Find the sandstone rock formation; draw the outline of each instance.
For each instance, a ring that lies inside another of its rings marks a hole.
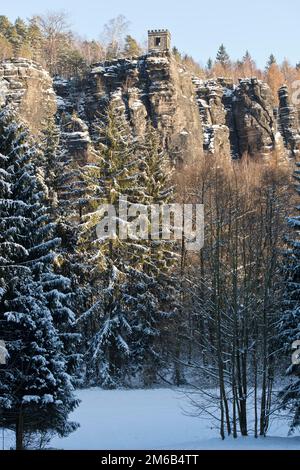
[[[275,106],[271,91],[268,85],[254,78],[240,80],[239,85],[235,88],[232,101],[232,110],[234,131],[236,136],[237,151],[240,157],[245,153],[251,155],[267,153],[275,148],[276,142],[277,123],[274,111]]]
[[[57,121],[61,124],[62,140],[71,155],[80,162],[86,161],[89,157],[91,146],[91,132],[95,119],[100,117],[110,100],[117,100],[117,106],[126,115],[133,134],[138,137],[144,134],[148,118],[160,132],[164,147],[175,164],[180,165],[199,161],[206,155],[215,154],[223,158],[240,158],[245,154],[262,156],[268,155],[283,141],[292,156],[297,156],[300,149],[300,137],[299,122],[296,109],[290,104],[286,87],[282,87],[279,92],[280,102],[279,110],[275,109],[272,94],[267,84],[254,78],[241,80],[236,86],[230,79],[219,78],[205,81],[194,76],[168,52],[153,52],[140,57],[129,59],[119,59],[94,65],[83,80],[66,80],[55,76],[53,83],[48,74],[39,66],[28,60],[16,59],[0,63],[0,107],[9,103],[19,110],[21,117],[26,120],[34,132],[39,130],[44,119],[48,115],[57,111]]]
[[[52,80],[49,75],[42,67],[31,61],[26,59],[10,59],[0,63],[0,107],[5,105],[10,104],[18,111],[20,115],[28,124],[33,132],[38,132],[44,119],[50,114],[56,113],[56,100],[52,85]]]
[[[204,135],[204,140],[203,145],[204,151],[222,156],[229,157],[230,155],[230,129],[227,122],[228,114],[225,104],[224,97],[232,94],[233,84],[228,84],[228,88],[223,87],[220,81],[216,80],[210,80],[205,82],[196,78],[192,79],[196,89],[197,101],[203,127]]]
[[[288,90],[288,86],[282,86],[279,90],[278,95],[279,93],[279,128],[284,140],[284,142],[287,148],[291,153],[291,156],[298,157],[300,153],[300,134],[298,113],[296,108],[290,103]]]
[[[268,85],[254,78],[241,80],[235,87],[232,80],[222,78],[205,81],[194,78],[193,80],[196,90],[197,100],[204,130],[204,150],[223,156],[230,156],[234,158],[240,158],[246,153],[253,155],[270,153],[276,146],[276,139],[277,125],[272,95]]]
[[[61,124],[62,130],[61,135],[61,139],[70,156],[71,156],[80,164],[84,164],[89,159],[91,140],[88,127],[77,115],[64,114]]]
[[[188,163],[200,159],[203,154],[203,134],[201,120],[197,108],[191,74],[181,67],[169,53],[157,52],[141,57],[137,60],[120,59],[94,66],[87,79],[85,92],[82,104],[84,109],[83,113],[88,122],[92,122],[97,112],[101,112],[111,97],[118,93],[124,104],[134,135],[142,135],[145,129],[147,119],[149,118],[161,133],[164,146],[175,163]]]

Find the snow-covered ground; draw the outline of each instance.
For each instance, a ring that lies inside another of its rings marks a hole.
[[[95,388],[86,390],[81,390],[76,394],[83,401],[70,418],[80,423],[81,427],[67,438],[61,438],[55,437],[51,442],[50,446],[59,449],[98,450],[152,449],[197,450],[222,449],[290,449],[300,449],[300,436],[287,437],[288,425],[283,419],[273,420],[268,437],[256,439],[252,437],[221,440],[215,427],[210,420],[190,416],[185,413],[189,407],[188,399],[176,389],[132,390],[118,390],[108,391]],[[7,435],[6,443],[7,449],[10,442]]]
[[[273,421],[268,438],[250,438],[227,439],[223,441],[218,437],[218,432],[207,419],[188,416],[185,411],[189,408],[189,403],[187,398],[175,389],[131,390],[120,390],[106,391],[97,388],[79,391],[78,395],[82,402],[71,418],[81,423],[81,427],[69,437],[61,439],[54,438],[50,446],[62,449],[136,449],[176,449],[181,450],[196,449],[300,449],[300,437],[287,437],[288,427],[284,420]]]

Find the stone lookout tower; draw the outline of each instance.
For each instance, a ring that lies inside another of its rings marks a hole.
[[[171,35],[169,31],[164,29],[160,29],[158,30],[149,30],[148,33],[148,50],[149,52],[156,51],[169,51],[171,48]]]

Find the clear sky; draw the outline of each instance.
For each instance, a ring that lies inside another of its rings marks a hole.
[[[13,21],[17,16],[24,18],[29,17],[47,10],[66,10],[70,15],[70,22],[74,30],[88,38],[98,38],[104,24],[111,18],[121,14],[125,15],[130,22],[130,33],[140,41],[146,40],[147,29],[168,28],[172,34],[172,43],[182,51],[192,55],[200,63],[205,64],[209,56],[214,58],[220,43],[224,43],[230,55],[234,59],[241,57],[247,48],[256,60],[259,66],[263,66],[272,51],[280,62],[286,57],[294,64],[300,61],[300,0],[294,0],[174,0],[22,0],[2,1],[0,13],[6,15]]]

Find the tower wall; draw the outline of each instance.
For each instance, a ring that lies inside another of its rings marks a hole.
[[[167,30],[149,30],[148,33],[148,50],[149,52],[154,51],[169,51],[171,48],[171,35],[169,31]]]

